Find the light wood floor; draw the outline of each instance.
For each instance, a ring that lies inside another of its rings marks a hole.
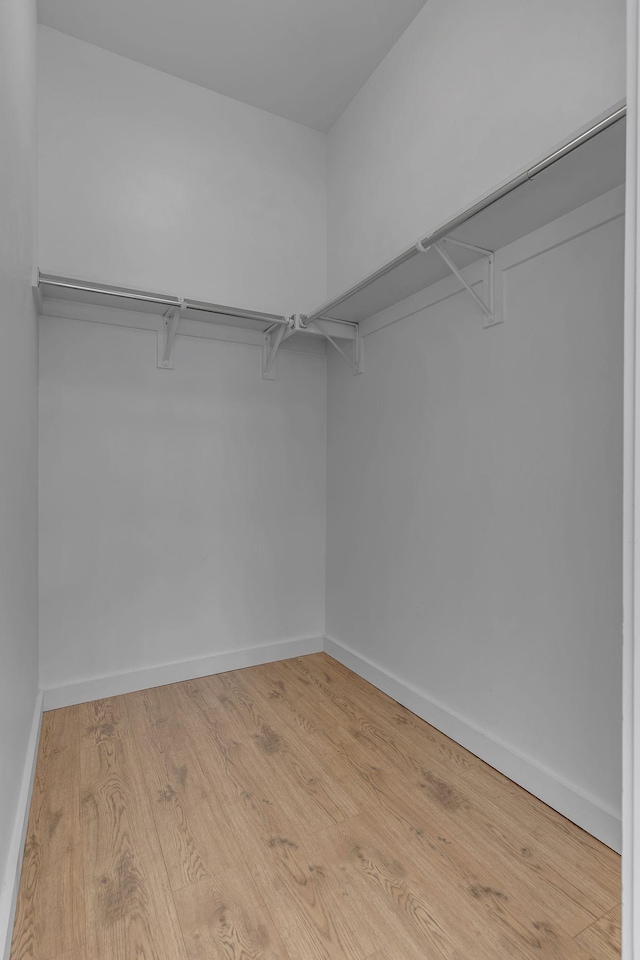
[[[494,960],[526,958],[613,960],[620,952],[620,857],[323,653],[45,713],[10,960],[420,960]]]

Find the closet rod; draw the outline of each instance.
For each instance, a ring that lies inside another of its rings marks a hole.
[[[425,248],[440,240],[457,228],[543,171],[626,116],[625,104],[530,168],[460,214],[351,288],[305,317],[303,324],[305,326],[324,315],[328,315],[340,305],[419,253],[419,246]]]
[[[109,296],[172,307],[182,307],[186,310],[247,319],[272,324],[283,324],[288,326],[290,322],[288,318],[283,316],[256,312],[233,307],[201,302],[181,301],[176,297],[161,296],[107,286],[101,286],[86,284],[79,281],[64,279],[38,273],[38,285],[44,284],[49,286],[93,294]]]

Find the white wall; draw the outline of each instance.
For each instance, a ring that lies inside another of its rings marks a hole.
[[[326,297],[326,137],[322,134],[41,26],[39,30],[40,266],[42,271],[280,313],[308,310]]]
[[[2,464],[0,472],[0,739],[0,879],[0,952],[16,863],[19,850],[13,850],[13,863],[8,861],[37,690],[37,354],[36,321],[30,286],[35,247],[36,120],[35,115],[35,4],[26,0],[7,0],[0,5],[0,251],[0,445]],[[19,844],[20,824],[16,834]]]
[[[526,166],[625,96],[625,0],[484,0],[430,0],[328,133],[329,288],[332,295],[356,282]]]
[[[156,367],[156,336],[152,332],[78,320],[43,317],[40,328],[40,587],[41,685],[45,688],[284,640],[323,636],[326,484],[326,356],[282,350],[277,359],[278,380],[261,381],[259,346],[178,336],[173,371]]]
[[[452,277],[367,323],[364,373],[354,377],[338,356],[329,362],[327,598],[327,635],[422,694],[428,711],[442,707],[451,729],[454,721],[473,746],[476,732],[506,747],[529,778],[525,785],[553,804],[564,783],[572,793],[561,811],[619,844],[621,723],[623,192],[621,188],[497,253],[497,284],[504,284],[504,323],[484,330],[480,311]]]

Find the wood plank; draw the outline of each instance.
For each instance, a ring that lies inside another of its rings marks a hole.
[[[231,749],[235,741],[233,725],[216,699],[217,706],[211,707],[206,699],[183,685],[177,683],[162,688],[165,693],[164,699],[165,719],[178,726],[189,739],[195,752],[205,754],[210,750],[217,752]]]
[[[322,651],[321,653],[295,658],[285,661],[286,665],[296,670],[299,676],[308,682],[316,686],[321,695],[326,696],[329,691],[334,695],[339,695],[347,690],[351,690],[359,688],[365,691],[371,686],[368,682]]]
[[[44,714],[32,795],[12,943],[11,960],[23,960],[57,956],[83,942],[85,922],[79,800],[79,755],[78,716],[76,708],[66,708]]]
[[[205,678],[215,691],[219,702],[228,719],[233,736],[240,739],[247,737],[258,737],[268,740],[272,735],[272,731],[278,727],[278,718],[268,702],[257,695],[251,684],[246,685],[241,676],[242,670]]]
[[[85,915],[82,852],[79,845],[58,856],[56,866],[43,869],[43,847],[32,836],[27,842],[25,849],[15,917],[10,960],[44,960],[48,958],[55,958],[80,946],[85,939]]]
[[[220,710],[221,706],[215,691],[215,685],[211,681],[210,677],[204,677],[171,684],[157,689],[160,694],[160,698],[166,705],[169,716],[172,711],[172,705],[177,697],[181,698],[186,713],[197,712],[207,713],[214,710]]]
[[[218,736],[228,739],[233,738],[233,726],[208,681],[208,677],[171,685],[160,689],[164,692],[163,700],[167,716],[174,719],[178,716],[182,725],[187,731],[193,740],[204,746],[204,742],[210,736],[215,743]]]
[[[188,737],[176,737],[176,725],[155,717],[163,717],[169,696],[164,687],[126,696],[126,707],[132,732],[171,886],[174,890],[190,883],[213,877],[232,866],[242,864],[242,858],[222,805],[211,794],[210,785],[202,770]]]
[[[206,798],[210,791],[210,784],[197,758],[192,738],[183,723],[179,712],[171,712],[174,707],[167,687],[151,689],[125,695],[123,709],[124,719],[133,735],[131,739],[138,746],[141,762],[146,765],[147,781],[150,798],[154,801],[165,793],[180,790],[182,794],[197,802]]]
[[[237,801],[248,802],[261,793],[269,778],[261,785],[256,773],[260,766],[260,757],[252,738],[248,735],[245,724],[227,716],[221,724],[217,723],[219,710],[194,712],[173,687],[167,687],[173,706],[170,722],[170,735],[174,745],[181,744],[183,749],[192,750],[198,761],[204,778],[203,793],[215,798],[217,804],[230,810]],[[266,806],[272,803],[265,797],[261,800]],[[271,730],[267,741],[272,742],[274,738]]]
[[[133,745],[126,739],[107,739],[81,752],[82,819],[85,873],[87,960],[112,960],[116,958],[143,957],[147,960],[184,960],[186,954],[159,842]]]
[[[279,935],[253,881],[249,870],[245,867],[229,871],[220,876],[183,887],[174,894],[179,919],[189,960],[273,960],[290,960]]]
[[[129,736],[129,732],[124,711],[124,696],[116,696],[81,704],[79,708],[80,736],[82,746],[92,746],[107,741],[119,740]]]
[[[305,662],[306,658],[302,657],[281,662],[283,670],[290,679],[295,681],[299,689],[305,691],[303,695],[308,698],[312,695],[318,699],[330,699],[339,694],[339,687],[331,677],[326,675],[320,670],[309,665]]]
[[[234,833],[247,861],[252,862],[256,842],[268,835],[286,836],[294,823],[298,832],[305,833],[312,832],[337,821],[320,807],[309,803],[306,797],[293,790],[282,774],[282,770],[277,764],[265,763],[255,752],[252,760],[245,759],[246,766],[251,768],[255,776],[254,780],[244,779],[249,788],[236,803],[229,806],[226,811]],[[245,743],[244,749],[251,750],[253,744]]]
[[[263,670],[255,676],[251,676],[251,687],[262,699],[267,701],[271,709],[273,716],[290,729],[294,736],[307,735],[315,733],[329,725],[333,722],[332,716],[323,710],[321,704],[312,699],[295,696],[276,672],[272,670],[268,671]]]
[[[621,906],[618,906],[611,911],[576,937],[576,943],[586,950],[592,960],[618,960],[621,953]]]
[[[277,795],[286,796],[288,805],[296,808],[298,821],[305,832],[312,832],[334,822],[339,822],[357,813],[358,809],[343,785],[319,764],[304,742],[298,742],[293,745],[284,737],[272,730],[268,739],[260,737],[251,738],[254,750],[251,767],[262,783],[271,783]]]
[[[48,755],[43,752],[37,760],[27,831],[28,842],[39,846],[42,869],[47,870],[56,866],[57,858],[80,842],[79,743],[77,742]]]
[[[222,804],[233,804],[239,800],[244,799],[256,792],[257,786],[251,763],[254,756],[254,750],[250,741],[227,736],[219,730],[209,729],[207,737],[195,739],[193,745],[212,792]]]
[[[210,724],[208,716],[201,712],[198,716],[198,728],[205,735],[192,740],[190,731],[194,729],[180,712],[177,697],[175,703],[178,711],[171,723],[171,737],[183,740],[188,737],[206,779],[206,785],[203,790],[217,809],[223,809],[232,826],[232,832],[239,845],[250,851],[252,836],[281,830],[293,819],[297,818],[311,830],[344,816],[330,795],[326,795],[322,779],[329,779],[317,765],[313,772],[308,772],[296,754],[292,753],[280,735],[271,726],[266,735],[263,728],[253,737],[249,736],[244,722],[233,721],[241,739],[227,739],[227,730]],[[336,785],[337,796],[348,804],[348,796]],[[275,752],[283,752],[280,758],[275,757]],[[324,803],[330,812],[324,812]],[[170,696],[176,697],[173,689]]]
[[[63,954],[59,954],[54,957],[48,957],[42,959],[44,960],[85,960],[86,956],[86,949],[84,944],[76,948]]]
[[[229,705],[229,723],[233,726],[233,735],[239,737],[241,746],[235,740],[232,749],[236,756],[235,773],[239,773],[244,789],[231,800],[248,799],[267,792],[269,803],[280,801],[288,811],[288,815],[297,818],[305,830],[312,831],[355,814],[357,810],[347,791],[325,771],[299,740],[293,740],[291,745],[288,738],[292,736],[292,728],[269,711],[269,705],[253,691],[249,692],[237,676],[231,684],[227,675],[220,675],[220,688]],[[207,733],[211,746],[209,752],[200,755],[204,769],[209,766],[212,752],[216,763],[227,745],[221,732],[209,729]],[[246,809],[258,813],[255,804],[248,803]],[[263,806],[268,800],[264,795],[261,801]]]
[[[315,690],[313,697],[309,696],[314,687],[311,683],[294,671],[287,668],[288,661],[280,661],[266,665],[261,671],[261,676],[268,678],[271,683],[276,685],[278,690],[289,699],[316,706],[321,703],[321,698]],[[244,677],[245,682],[252,677]]]
[[[301,838],[290,832],[255,838],[252,875],[291,956],[327,960],[358,960],[370,952],[371,940],[362,921],[346,911],[333,877],[322,864],[310,857]],[[414,960],[409,953],[408,960]]]
[[[345,915],[345,920],[358,935],[364,953],[368,955],[379,948],[384,948],[391,957],[401,956],[407,960],[421,960],[426,955],[432,955],[426,948],[422,934],[407,923],[403,913],[396,908],[395,898],[388,899],[386,890],[378,888],[347,859],[341,856],[344,838],[363,821],[361,815],[304,839],[304,850],[310,863],[314,863],[324,876],[331,878],[339,908]]]
[[[79,707],[77,705],[48,711],[43,713],[39,744],[39,756],[46,758],[50,753],[58,751],[76,743],[79,738]]]
[[[323,651],[309,658],[310,663],[317,662],[321,664],[323,669],[329,672],[336,680],[352,684],[364,684],[369,685],[367,681],[362,678],[353,671],[327,653]]]

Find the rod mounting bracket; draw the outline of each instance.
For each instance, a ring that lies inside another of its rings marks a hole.
[[[359,324],[354,324],[355,328],[355,336],[352,342],[352,356],[350,357],[322,325],[322,318],[318,318],[307,322],[305,329],[312,327],[328,341],[347,362],[351,366],[353,375],[357,375],[363,372],[364,348],[364,342],[360,332]]]
[[[276,374],[275,362],[278,351],[282,343],[297,329],[295,323],[295,316],[289,316],[287,324],[280,324],[274,325],[266,330],[263,337],[262,354],[262,380],[273,380],[277,379]]]
[[[421,241],[416,242],[416,249],[422,253],[426,253],[429,249],[434,249],[481,309],[483,316],[483,327],[489,327],[501,322],[503,318],[496,314],[495,305],[495,286],[494,267],[495,255],[493,251],[450,237],[444,237],[425,247]],[[488,288],[488,295],[486,300],[476,292],[446,251],[442,245],[446,243],[451,244],[480,254],[487,262],[487,273],[486,284]]]
[[[171,307],[165,314],[163,320],[163,327],[158,331],[157,344],[157,350],[158,354],[157,365],[159,369],[174,369],[174,363],[173,353],[176,334],[179,322],[184,313],[186,306],[184,298],[178,298],[179,302],[178,305]]]

